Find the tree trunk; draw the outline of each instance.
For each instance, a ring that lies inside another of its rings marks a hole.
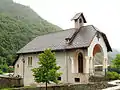
[[[47,90],[47,81],[46,83],[46,90]]]

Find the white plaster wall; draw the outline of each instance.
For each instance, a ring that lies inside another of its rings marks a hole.
[[[103,51],[104,57],[103,64],[103,68],[107,68],[107,63],[108,57],[107,52],[107,48],[103,38],[100,34],[100,37],[98,41],[98,38],[95,36],[97,36],[96,34],[92,41],[89,47],[88,48],[88,59],[90,60],[89,64],[90,69],[93,70],[94,66],[93,68],[93,50],[96,44],[99,44],[101,47]],[[90,59],[90,58],[91,58],[92,59]],[[90,70],[90,72],[91,72],[91,71]],[[94,71],[92,71],[92,72],[93,72]]]
[[[68,70],[68,79],[69,77],[68,82],[71,83],[76,83],[75,80],[75,78],[80,78],[80,82],[77,83],[84,83],[88,82],[88,75],[87,71],[89,70],[86,70],[90,68],[87,68],[88,64],[86,63],[87,61],[86,57],[87,53],[87,51],[82,49],[78,49],[76,50],[72,50],[68,52],[67,52],[66,56],[67,55]],[[81,52],[83,55],[83,73],[78,73],[78,54]]]
[[[14,77],[15,76],[19,75],[23,77],[23,67],[22,56],[19,56],[19,57],[14,67],[15,67],[14,73]],[[17,65],[19,65],[19,68],[17,68]]]
[[[15,72],[14,70],[15,76],[17,75],[21,75],[23,78],[23,63],[22,59],[24,58],[25,62],[24,71],[24,85],[28,85],[34,83],[34,79],[31,69],[37,67],[38,67],[37,61],[38,63],[38,57],[37,59],[38,55],[36,54],[25,54],[27,55],[22,56],[24,55],[20,55],[18,60],[17,61],[15,65]],[[32,66],[28,66],[28,57],[31,56],[32,56],[33,60],[32,62]],[[19,64],[19,68],[17,68],[17,64]]]
[[[89,74],[85,73],[73,73],[72,76],[72,82],[75,84],[87,84],[89,81]],[[80,82],[76,82],[75,83],[74,78],[80,78]]]
[[[61,67],[59,71],[62,72],[61,79],[61,83],[66,83],[67,81],[66,66],[67,68],[66,63],[67,63],[66,60],[66,54],[63,50],[62,52],[56,52],[56,61],[57,65],[59,65]]]
[[[37,54],[28,54],[24,56],[25,62],[25,66],[24,79],[24,85],[29,85],[35,83],[32,71],[30,70],[37,67],[38,67],[38,63],[37,62],[39,61],[38,56]],[[28,66],[28,57],[31,57],[32,55],[32,66]]]
[[[39,61],[38,56],[37,54],[26,54],[27,55],[24,55],[25,64],[25,68],[24,72],[25,70],[24,75],[24,84],[25,86],[35,83],[32,71],[30,70],[33,68],[38,67],[38,63],[37,62]],[[56,59],[57,65],[61,66],[61,67],[59,71],[63,73],[61,77],[61,83],[66,83],[66,67],[65,63],[66,65],[65,56],[65,52],[56,52]],[[17,75],[21,75],[23,78],[23,62],[22,61],[23,57],[24,56],[20,55],[18,60],[17,61],[15,65],[15,72],[14,70],[15,76]],[[31,55],[33,59],[32,60],[32,66],[28,66],[28,57],[30,57]],[[17,68],[17,64],[19,64],[19,68]]]
[[[84,69],[83,72],[86,73],[86,61],[85,57],[87,52],[85,51],[87,50],[85,50],[79,49],[75,50],[67,52],[68,62],[70,66],[68,67],[71,68],[72,73],[78,73],[78,54],[81,53],[82,53],[83,57],[83,64],[84,62],[83,69]],[[73,66],[71,65],[72,63],[73,60]]]
[[[107,48],[102,36],[100,35],[99,41],[98,38],[95,36],[97,36],[96,34],[92,41],[89,47],[88,48],[88,55],[89,57],[93,57],[93,50],[96,44],[100,44],[101,48],[102,47],[104,55],[104,58],[108,58],[107,53]]]
[[[67,52],[56,52],[56,59],[57,65],[61,66],[60,70],[58,71],[62,72],[61,79],[61,83],[75,83],[74,78],[78,78],[79,76],[81,83],[82,83],[86,81],[87,81],[86,75],[87,67],[86,60],[84,57],[84,73],[82,74],[78,73],[78,66],[77,61],[78,63],[77,58],[76,54],[77,55],[80,51],[84,56],[83,57],[85,56],[87,52],[79,49],[77,50],[75,50]],[[25,56],[24,54],[25,65],[24,80],[24,84],[25,86],[35,83],[33,75],[31,69],[37,67],[38,67],[38,55],[36,54],[26,54]],[[22,61],[23,57],[21,54],[18,60],[15,65],[15,71],[15,75],[19,75],[23,76],[23,63]],[[29,57],[32,56],[33,60],[31,68],[29,65],[28,67],[28,57]],[[19,64],[19,68],[16,68],[17,66],[17,64]],[[72,63],[71,58],[73,61],[73,65],[72,67]]]

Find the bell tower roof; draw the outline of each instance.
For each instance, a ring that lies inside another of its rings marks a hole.
[[[76,20],[80,18],[81,16],[83,19],[84,23],[88,23],[87,22],[82,12],[78,13],[70,20]]]

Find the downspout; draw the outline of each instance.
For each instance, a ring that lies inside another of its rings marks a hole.
[[[23,58],[23,78],[24,78],[25,66],[25,60]]]
[[[25,68],[25,64],[24,55],[22,60],[23,62],[23,86],[24,84],[24,76]]]

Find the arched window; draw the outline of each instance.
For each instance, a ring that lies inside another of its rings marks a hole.
[[[82,53],[79,53],[78,56],[78,73],[83,73],[83,57]]]
[[[82,19],[80,17],[79,22],[80,23],[82,23]]]

